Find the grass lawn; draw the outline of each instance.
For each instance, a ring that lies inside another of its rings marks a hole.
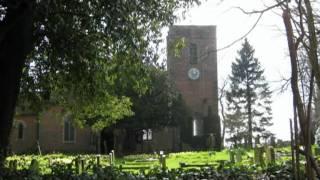
[[[40,155],[18,155],[12,156],[7,158],[7,164],[9,167],[9,161],[17,160],[17,169],[23,169],[28,168],[30,164],[32,159],[36,159],[39,163],[40,172],[44,174],[50,173],[52,166],[66,166],[71,164],[75,164],[74,161],[76,158],[80,158],[84,160],[85,166],[94,165],[97,161],[97,155],[76,155],[56,154]],[[230,161],[229,150],[224,150],[219,152],[210,151],[188,152],[171,153],[166,155],[166,166],[170,169],[179,168],[181,163],[189,165],[203,165],[207,164],[212,165],[218,165],[220,161]],[[159,160],[159,156],[156,154],[140,154],[136,155],[131,155],[125,156],[121,158],[116,157],[115,166],[121,166],[130,171],[137,171],[138,168],[148,168],[158,166],[160,166]],[[253,150],[248,151],[242,150],[242,161],[234,164],[237,165],[246,165],[253,164]],[[278,152],[277,163],[280,163],[291,158],[288,156],[290,149],[288,148],[283,148],[275,150]],[[103,166],[108,166],[110,158],[108,155],[100,155],[100,164]],[[282,152],[283,154],[279,156]]]

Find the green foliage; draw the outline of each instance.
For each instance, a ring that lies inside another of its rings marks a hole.
[[[154,50],[160,41],[161,35],[161,28],[172,24],[176,18],[175,11],[180,8],[186,9],[194,4],[198,4],[199,0],[131,1],[102,1],[83,0],[79,1],[38,1],[35,5],[33,29],[34,28],[33,36],[34,46],[25,64],[21,87],[20,106],[35,112],[41,112],[47,107],[53,105],[59,105],[72,114],[79,124],[90,124],[94,129],[99,130],[125,117],[134,114],[131,110],[132,104],[131,100],[122,93],[121,89],[131,88],[139,94],[145,93],[149,87],[148,71],[145,67],[146,64],[154,64],[158,57]]]
[[[124,119],[117,125],[121,126],[125,126],[129,128],[136,128],[140,129],[147,128],[158,129],[167,126],[175,126],[183,124],[185,120],[189,117],[189,112],[187,108],[184,104],[183,100],[176,90],[173,88],[172,84],[169,79],[166,71],[161,68],[151,66],[146,67],[149,75],[149,80],[147,84],[148,88],[144,94],[137,93],[134,89],[130,88],[123,89],[125,96],[131,98],[133,115]]]
[[[271,92],[263,74],[264,72],[257,58],[254,57],[254,50],[247,40],[246,38],[241,49],[238,53],[238,57],[235,62],[232,63],[232,72],[229,78],[230,80],[229,89],[226,94],[227,102],[227,107],[226,120],[225,124],[231,138],[230,140],[236,144],[241,143],[241,139],[245,139],[248,144],[252,145],[252,139],[254,134],[259,135],[265,138],[269,137],[272,134],[265,128],[271,125],[272,114],[271,107]]]
[[[15,171],[1,171],[0,177],[7,179],[18,179],[22,178],[33,179],[47,179],[51,178],[58,179],[87,179],[92,180],[99,179],[126,180],[133,179],[131,180],[156,179],[258,179],[264,179],[268,178],[273,179],[292,179],[290,168],[285,166],[279,166],[271,167],[262,172],[258,172],[252,169],[242,166],[242,167],[214,169],[214,168],[207,167],[198,169],[175,169],[163,171],[159,168],[154,168],[148,173],[133,173],[120,171],[118,168],[111,167],[107,167],[103,168],[97,167],[94,168],[92,174],[87,173],[77,174],[69,174],[69,171],[56,170],[51,174],[44,175],[34,174],[27,170]],[[60,174],[56,172],[61,171]]]
[[[174,52],[167,52],[169,53],[173,53],[174,57],[180,57],[181,55],[181,53],[182,49],[186,47],[186,45],[185,38],[183,37],[181,38],[175,39],[169,46],[171,47],[168,49]]]

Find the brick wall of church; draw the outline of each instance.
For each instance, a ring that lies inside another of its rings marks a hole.
[[[93,143],[92,138],[92,133],[90,128],[75,128],[75,141],[71,143],[64,142],[63,135],[64,131],[63,126],[63,122],[62,117],[60,112],[62,108],[54,107],[51,108],[40,116],[39,139],[41,151],[46,153],[55,152],[81,152],[86,153],[95,152],[96,147]],[[22,115],[15,117],[15,126],[12,131],[10,139],[11,140],[10,144],[11,148],[14,153],[37,152],[37,123],[35,115]],[[18,138],[18,129],[17,124],[21,121],[24,125],[23,138],[21,139]]]
[[[60,152],[82,152],[86,153],[95,152],[95,146],[92,142],[92,133],[90,128],[76,128],[75,137],[75,142],[70,143],[64,142],[63,137],[63,118],[59,114],[60,108],[55,107],[44,113],[41,118],[40,129],[40,144],[43,151],[48,152],[53,152],[51,151]]]
[[[36,129],[35,116],[33,115],[21,115],[15,117],[14,123],[11,134],[10,139],[10,149],[17,153],[24,152],[32,152],[36,150]],[[21,139],[18,136],[18,129],[19,123],[23,124],[24,129],[23,136]]]

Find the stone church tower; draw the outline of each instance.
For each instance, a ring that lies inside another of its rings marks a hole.
[[[169,30],[167,41],[168,53],[167,62],[169,77],[175,85],[176,89],[180,92],[182,97],[190,111],[191,116],[186,125],[180,125],[180,132],[187,131],[189,132],[183,132],[189,137],[185,138],[190,142],[187,142],[191,149],[203,149],[214,148],[219,149],[221,145],[220,122],[218,114],[218,97],[217,74],[217,62],[216,39],[216,26],[172,26]],[[183,42],[182,48],[178,53],[175,49],[177,42]],[[183,150],[187,148],[182,148]]]

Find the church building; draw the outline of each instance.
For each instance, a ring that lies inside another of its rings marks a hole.
[[[92,153],[96,152],[109,153],[112,149],[119,155],[141,153],[149,153],[161,151],[170,152],[196,150],[221,149],[220,122],[218,112],[217,60],[216,39],[216,26],[171,26],[167,38],[167,66],[169,78],[181,96],[188,110],[189,117],[176,126],[169,126],[158,129],[145,128],[139,127],[133,128],[119,123],[105,129],[101,134],[101,138],[97,138],[95,133],[88,127],[80,129],[73,124],[69,116],[57,116],[65,111],[60,107],[51,107],[39,117],[34,114],[21,113],[15,117],[15,124],[11,136],[11,148],[14,153],[36,152],[40,150],[45,153],[54,152],[73,152]]]

